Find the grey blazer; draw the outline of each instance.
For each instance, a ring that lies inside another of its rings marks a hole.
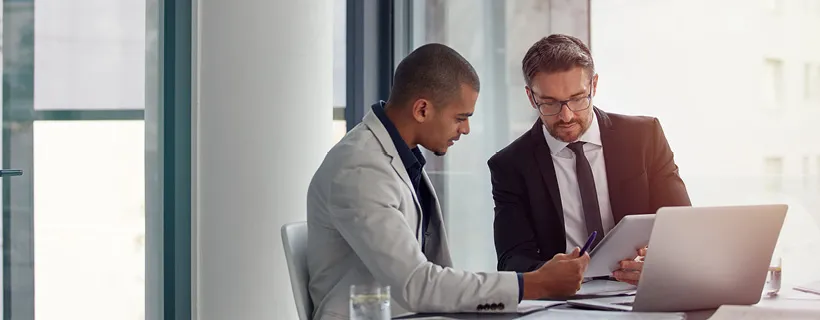
[[[309,292],[314,306],[314,319],[348,319],[350,285],[376,282],[391,287],[391,304],[393,316],[413,312],[514,312],[517,308],[519,289],[516,272],[476,273],[453,269],[440,207],[434,191],[435,211],[428,228],[425,254],[422,253],[419,214],[420,205],[404,166],[387,131],[375,114],[369,112],[364,119],[330,150],[310,183],[307,200]],[[422,180],[433,190],[425,172]]]

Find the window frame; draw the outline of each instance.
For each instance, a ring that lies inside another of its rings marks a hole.
[[[394,42],[395,8],[400,7],[402,2],[387,1],[347,0],[347,40],[346,57],[347,61],[346,74],[347,83],[346,96],[346,106],[344,106],[344,119],[339,119],[340,112],[334,108],[334,120],[345,120],[348,131],[357,125],[368,111],[370,105],[380,100],[386,100],[389,96],[394,68]]]
[[[33,125],[35,121],[76,121],[143,120],[146,128],[146,182],[145,199],[146,266],[145,315],[147,319],[191,319],[191,127],[192,0],[170,1],[146,0],[146,32],[158,32],[157,51],[146,50],[146,104],[144,109],[86,110],[35,110],[33,102],[34,86],[34,55],[21,55],[13,64],[24,66],[3,74],[4,83],[12,80],[23,85],[23,90],[5,87],[2,112],[4,123],[13,122],[14,126],[4,125],[2,130],[2,167],[24,170],[24,175],[3,180],[3,214],[2,218],[3,256],[3,319],[31,319],[35,318],[33,222]],[[8,26],[21,24],[18,19],[28,19],[22,23],[33,31],[22,30],[31,41],[21,41],[12,37],[3,37],[3,47],[15,47],[24,52],[34,52],[34,0],[5,0],[4,10],[14,10],[16,14],[4,14],[3,24],[4,30],[14,30]],[[4,57],[4,66],[10,61],[7,53]]]

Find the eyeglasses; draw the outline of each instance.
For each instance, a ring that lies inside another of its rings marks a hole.
[[[588,95],[581,97],[560,101],[538,102],[532,89],[530,87],[530,92],[531,98],[540,114],[544,116],[551,116],[559,114],[562,110],[564,105],[566,105],[568,109],[574,112],[585,110],[591,106],[592,83],[592,79],[590,79],[590,90]]]

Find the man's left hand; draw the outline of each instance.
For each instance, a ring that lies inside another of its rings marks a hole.
[[[636,258],[619,261],[620,269],[613,272],[613,276],[616,280],[634,285],[637,285],[640,278],[644,262],[644,257],[646,256],[647,248],[645,247],[638,250]]]

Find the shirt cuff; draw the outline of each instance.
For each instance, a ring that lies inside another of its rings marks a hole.
[[[519,291],[518,289],[519,294],[519,298],[518,299],[519,303],[522,301],[523,297],[523,291],[524,293],[523,286],[524,286],[523,275],[522,273],[517,273],[518,284]]]

